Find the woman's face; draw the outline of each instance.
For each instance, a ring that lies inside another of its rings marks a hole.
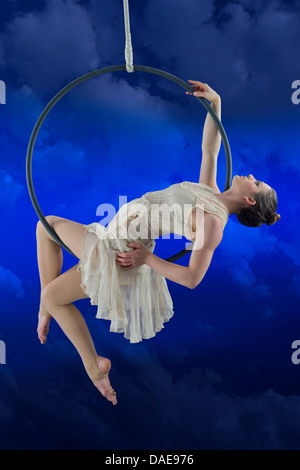
[[[243,176],[235,175],[232,181],[232,187],[233,187],[241,194],[251,196],[249,195],[255,196],[255,194],[268,189],[271,189],[271,187],[262,181],[258,180],[256,180],[252,174],[247,175],[249,176]]]

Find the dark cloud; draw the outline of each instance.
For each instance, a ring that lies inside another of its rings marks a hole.
[[[130,8],[135,63],[143,64],[164,69],[180,76],[185,80],[192,78],[208,82],[220,92],[230,109],[240,109],[244,106],[254,110],[256,101],[272,110],[275,93],[277,103],[286,104],[291,81],[295,80],[295,52],[290,45],[299,42],[299,17],[296,5],[283,2],[217,2],[189,2],[188,8],[183,8],[182,2],[167,0],[162,4],[157,0],[151,0],[138,7],[133,3]],[[0,50],[10,51],[5,58],[6,62],[20,76],[20,81],[42,93],[57,89],[68,81],[90,70],[103,66],[124,63],[124,23],[122,2],[100,2],[92,1],[88,4],[71,1],[51,0],[42,11],[21,11],[7,26],[0,39]],[[128,76],[128,81],[137,79]],[[280,83],[280,94],[277,88]]]
[[[172,61],[172,57],[176,58],[176,72],[182,76],[193,74],[203,81],[207,81],[221,93],[227,106],[233,108],[253,105],[253,100],[259,100],[260,104],[271,107],[275,95],[277,103],[287,104],[286,96],[289,92],[290,83],[295,74],[295,51],[291,50],[291,44],[299,41],[299,16],[296,8],[280,2],[254,2],[249,9],[249,2],[219,2],[218,16],[214,10],[212,2],[194,3],[192,8],[183,9],[181,2],[167,2],[166,8],[161,8],[161,2],[154,1],[148,4],[148,10],[146,31],[151,31],[148,41],[150,46],[168,69]],[[224,20],[221,25],[213,19],[221,16]],[[165,32],[167,27],[169,33],[166,39]],[[280,93],[277,87],[280,82]],[[171,17],[168,11],[172,11]]]
[[[58,365],[59,357],[58,352],[66,357],[68,347],[56,339],[57,354],[51,352],[51,361],[57,363],[56,376],[67,375],[63,380],[53,379],[53,366],[48,369],[48,373],[34,371],[35,379],[27,372],[27,379],[16,379],[7,365],[4,373],[5,385],[1,393],[1,423],[6,432],[1,441],[1,448],[30,449],[40,446],[45,449],[139,449],[143,448],[160,449],[278,449],[299,449],[298,413],[300,397],[295,396],[282,396],[271,389],[251,395],[235,396],[219,374],[211,369],[190,368],[175,378],[167,368],[163,367],[155,353],[149,353],[148,347],[140,346],[138,356],[121,347],[123,356],[122,366],[116,366],[113,375],[114,388],[118,391],[119,403],[114,409],[93,389],[84,375],[74,372],[75,365]],[[18,423],[18,439],[12,444],[13,423]],[[114,424],[117,418],[119,424],[116,430]]]
[[[84,73],[88,70],[97,68],[98,58],[95,47],[95,38],[86,10],[77,3],[73,1],[50,0],[45,10],[38,12],[34,11],[18,15],[14,20],[9,23],[3,36],[4,47],[10,52],[5,57],[7,65],[14,68],[22,82],[37,92],[45,93],[49,90],[54,90],[80,73]]]

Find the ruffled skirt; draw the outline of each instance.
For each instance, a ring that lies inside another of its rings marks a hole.
[[[81,258],[76,271],[81,272],[82,282],[81,286],[86,295],[91,298],[91,304],[98,306],[96,318],[110,320],[110,332],[124,333],[125,338],[134,343],[151,338],[164,327],[164,323],[170,320],[174,313],[172,300],[165,277],[144,264],[126,271],[116,263],[116,256],[118,252],[127,252],[133,250],[127,244],[133,241],[140,243],[149,251],[153,252],[158,234],[151,232],[149,220],[150,202],[146,197],[142,196],[122,206],[118,213],[106,227],[96,222],[85,226],[86,230],[83,242]]]

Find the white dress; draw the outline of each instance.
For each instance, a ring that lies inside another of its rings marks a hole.
[[[214,214],[222,219],[224,228],[228,220],[229,213],[226,207],[215,195],[218,191],[202,183],[186,181],[172,185],[166,189],[150,192],[123,205],[119,211],[106,227],[96,222],[85,226],[86,230],[83,242],[81,258],[76,271],[81,272],[82,282],[81,286],[86,295],[91,298],[91,304],[98,306],[96,317],[109,320],[111,332],[124,333],[125,338],[129,339],[131,343],[136,343],[142,340],[151,338],[164,327],[164,323],[170,320],[174,313],[172,300],[165,277],[160,274],[145,264],[125,271],[116,262],[116,256],[118,252],[129,252],[134,248],[126,246],[129,242],[133,241],[143,244],[149,251],[153,252],[156,244],[155,239],[171,233],[181,236],[192,242],[194,238],[192,227],[191,213],[197,207],[207,212]]]

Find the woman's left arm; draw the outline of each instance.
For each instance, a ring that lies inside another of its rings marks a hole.
[[[158,273],[170,280],[178,284],[180,284],[191,289],[195,287],[192,283],[192,276],[189,267],[178,265],[167,261],[157,256],[153,253],[149,252],[149,256],[146,259],[145,263]]]
[[[214,251],[221,242],[223,235],[223,224],[221,219],[210,213],[205,213],[204,218],[204,234],[201,230],[196,230],[196,234],[190,259],[189,266],[187,267],[175,264],[162,259],[146,249],[143,245],[137,242],[130,242],[126,244],[134,250],[125,253],[121,252],[117,254],[116,262],[119,263],[121,268],[126,270],[131,269],[142,264],[146,264],[166,278],[174,282],[182,285],[191,289],[197,287],[202,280],[209,266],[213,256]]]
[[[135,248],[134,250],[125,253],[123,252],[117,253],[116,262],[120,265],[121,269],[128,270],[140,265],[145,264],[168,279],[174,282],[189,288],[194,288],[192,276],[189,267],[178,265],[167,261],[160,258],[153,253],[149,251],[142,245],[136,242],[127,243],[127,246]]]
[[[220,150],[221,142],[221,137],[217,127],[210,113],[207,114],[205,121],[203,130],[202,147],[202,154],[206,153],[211,155],[212,157],[217,158]],[[211,102],[211,106],[214,111],[219,119],[221,120],[221,97],[216,97],[214,101]]]
[[[213,119],[208,112],[204,124],[203,132],[202,145],[202,150],[203,154],[208,154],[217,157],[220,149],[221,141],[221,137],[219,133],[218,129]],[[189,82],[193,84],[192,87],[195,90],[193,94],[194,96],[204,98],[210,102],[213,110],[219,119],[221,121],[221,99],[219,95],[207,84],[202,82],[189,80]],[[190,91],[186,93],[191,95]]]

